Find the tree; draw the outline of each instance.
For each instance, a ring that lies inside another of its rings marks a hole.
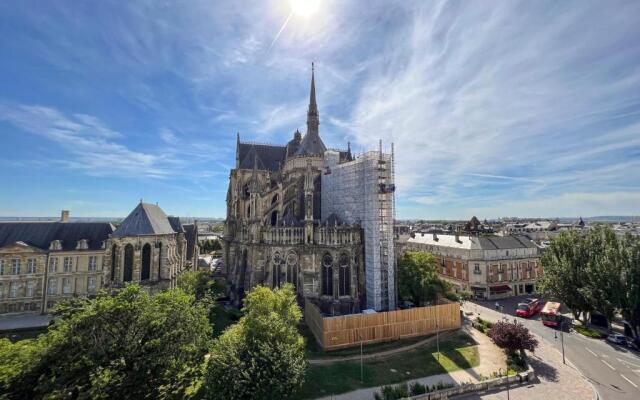
[[[427,301],[434,302],[441,296],[451,291],[451,285],[439,277],[437,271],[437,261],[431,253],[423,252],[405,252],[398,262],[398,286],[400,296],[405,299],[410,299],[415,305],[421,305]]]
[[[129,285],[114,296],[102,292],[93,300],[76,300],[58,309],[62,315],[42,338],[43,348],[39,359],[11,383],[9,398],[91,398],[99,399],[116,398],[183,398],[185,392],[203,372],[204,357],[207,352],[211,330],[207,317],[207,308],[195,302],[193,297],[178,289],[161,292],[153,296],[137,285]]]
[[[634,236],[627,234],[622,241],[620,248],[620,258],[622,278],[621,312],[626,321],[630,324],[636,338],[640,335],[640,237]]]
[[[10,385],[20,374],[32,367],[36,363],[40,356],[43,348],[41,340],[37,339],[24,340],[13,343],[8,339],[0,339],[0,393],[6,394],[10,392]],[[6,398],[0,394],[0,399]],[[20,392],[24,389],[20,387]]]
[[[593,308],[583,289],[587,283],[586,268],[589,257],[588,250],[582,237],[575,231],[563,232],[552,240],[550,245],[542,255],[541,260],[544,270],[544,274],[538,281],[538,287],[545,294],[556,298],[571,310],[577,320],[582,316],[585,323],[587,315]]]
[[[528,350],[533,352],[538,345],[538,341],[534,336],[530,334],[529,330],[521,324],[498,321],[492,327],[487,334],[497,346],[503,349],[514,352],[519,351],[522,358],[526,357],[524,350]]]
[[[214,343],[210,356],[204,385],[206,399],[291,399],[302,385],[306,367],[306,362],[304,350],[304,340],[298,332],[297,325],[301,318],[301,312],[295,300],[295,293],[292,285],[288,284],[281,288],[273,290],[259,286],[253,289],[244,300],[243,316],[238,323],[227,329]]]
[[[621,263],[621,249],[616,235],[610,227],[599,226],[590,230],[584,239],[584,244],[588,250],[588,260],[586,264],[586,278],[585,283],[579,290],[587,299],[592,308],[606,317],[609,327],[616,313],[616,309],[622,304],[623,290]]]

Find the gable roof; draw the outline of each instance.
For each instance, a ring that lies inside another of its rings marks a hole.
[[[241,169],[253,169],[254,165],[254,157],[257,157],[256,161],[258,169],[262,170],[277,171],[285,158],[286,146],[268,145],[263,144],[243,143],[239,142],[238,147],[240,164],[238,168]]]
[[[169,218],[159,206],[141,202],[122,222],[112,235],[117,237],[146,235],[171,234],[176,233]]]
[[[303,138],[297,151],[296,150],[296,155],[313,155],[322,154],[326,151],[326,147],[318,133],[312,132],[308,132]]]
[[[66,251],[75,250],[78,242],[83,239],[88,240],[88,248],[91,250],[98,250],[102,248],[102,244],[114,231],[114,226],[110,223],[98,222],[0,222],[0,247],[19,242],[42,249],[48,250],[52,241],[59,240],[62,242],[62,250]]]

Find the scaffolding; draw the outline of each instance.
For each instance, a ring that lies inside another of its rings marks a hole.
[[[324,219],[334,214],[341,218],[346,224],[359,224],[363,230],[365,278],[367,308],[378,310],[395,310],[395,258],[393,232],[395,209],[395,187],[393,165],[393,153],[383,153],[381,143],[379,150],[363,153],[350,162],[339,163],[339,152],[328,150],[325,154],[325,169],[322,175],[321,194],[321,212]]]

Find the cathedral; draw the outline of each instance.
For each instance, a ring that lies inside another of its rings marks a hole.
[[[393,243],[393,193],[392,156],[377,151],[354,158],[349,147],[339,150],[327,149],[319,133],[319,115],[316,101],[315,78],[312,65],[311,87],[307,117],[307,130],[304,136],[297,130],[286,144],[281,146],[243,142],[237,135],[235,168],[231,169],[227,198],[227,214],[224,236],[224,256],[232,300],[239,306],[246,291],[257,285],[276,287],[288,282],[295,286],[299,301],[313,301],[325,314],[334,315],[354,313],[366,308],[381,310],[395,307]],[[360,204],[367,199],[371,201],[366,205]],[[381,204],[387,209],[380,211]]]

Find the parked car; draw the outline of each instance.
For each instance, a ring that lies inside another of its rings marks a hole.
[[[612,343],[614,343],[620,345],[626,345],[627,341],[626,337],[622,334],[616,333],[612,333],[607,336],[606,340]]]
[[[636,340],[629,338],[627,338],[627,346],[631,349],[636,351],[640,351],[640,340]]]
[[[416,306],[410,301],[406,301],[400,301],[399,305],[398,307],[403,310],[406,309],[414,308]]]

